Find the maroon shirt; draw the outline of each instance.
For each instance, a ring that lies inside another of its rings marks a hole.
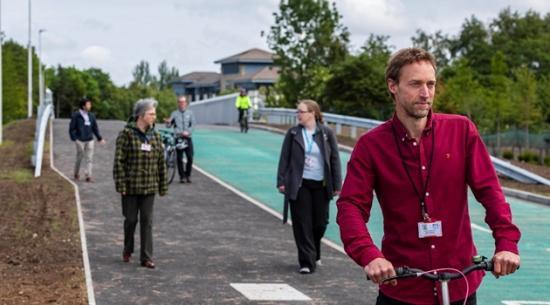
[[[347,174],[337,203],[338,209],[337,222],[340,227],[343,244],[348,255],[363,267],[376,258],[384,257],[396,267],[405,266],[427,270],[446,267],[461,269],[471,265],[472,256],[477,254],[473,241],[467,201],[467,190],[469,185],[477,200],[486,208],[486,221],[492,230],[497,252],[505,250],[518,254],[519,229],[512,223],[511,210],[503,194],[489,155],[474,124],[466,118],[458,115],[434,114],[430,112],[426,126],[418,142],[408,136],[405,128],[396,116],[361,137],[354,149],[348,164]],[[381,285],[380,289],[387,296],[405,302],[420,304],[436,304],[440,294],[440,285],[424,279],[401,279],[397,286]],[[417,222],[423,221],[419,197],[412,185],[413,181],[418,192],[422,192],[429,175],[430,179],[425,191],[425,203],[429,216],[433,219],[442,221],[443,237],[419,238]],[[369,219],[374,189],[384,217],[384,233],[381,252],[375,245],[365,224]],[[465,299],[465,280],[452,280],[449,285],[451,301]],[[484,273],[476,270],[468,276],[471,294],[479,287]],[[402,160],[404,160],[410,174],[411,180],[407,175]],[[435,140],[435,146],[431,167],[430,162]],[[401,150],[401,155],[397,148],[397,142]]]

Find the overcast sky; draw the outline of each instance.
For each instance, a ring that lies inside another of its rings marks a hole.
[[[147,60],[155,73],[159,62],[164,59],[183,74],[193,71],[219,71],[219,67],[214,61],[254,47],[268,49],[265,37],[259,36],[262,30],[267,32],[274,21],[272,14],[278,10],[278,0],[32,0],[32,44],[38,46],[38,31],[41,27],[47,30],[42,36],[43,61],[48,65],[75,66],[79,68],[98,67],[109,73],[117,85],[127,84],[132,78],[131,71],[140,60]],[[371,33],[390,36],[389,43],[397,48],[410,47],[410,39],[419,28],[431,33],[441,29],[446,34],[457,35],[464,20],[474,15],[485,23],[495,18],[502,9],[509,7],[521,13],[531,9],[544,15],[550,11],[550,0],[361,0],[336,0],[337,9],[343,16],[343,23],[350,30],[352,47],[357,50]],[[8,38],[26,46],[28,39],[28,0],[2,0],[2,29]]]

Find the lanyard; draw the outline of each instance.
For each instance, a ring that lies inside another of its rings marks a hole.
[[[428,166],[428,172],[426,180],[423,186],[422,194],[420,193],[415,184],[409,171],[399,144],[397,132],[393,123],[392,124],[392,129],[394,136],[394,138],[402,164],[405,170],[409,180],[415,192],[419,199],[420,203],[423,220],[429,222],[430,218],[425,205],[426,190],[427,190],[429,182],[431,176],[431,172],[434,155],[435,147],[435,122],[432,122],[432,149],[430,159]]]
[[[306,143],[307,146],[306,151],[307,154],[311,154],[312,149],[314,140],[313,139],[314,132],[311,136],[311,139],[307,134],[305,126],[302,130],[303,135],[305,139]]]
[[[151,133],[147,132],[148,133],[144,133],[138,130],[134,129],[134,132],[140,139],[142,141],[146,144],[148,144],[148,142],[150,142],[153,137]]]

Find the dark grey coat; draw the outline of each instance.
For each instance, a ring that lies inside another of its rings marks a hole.
[[[297,125],[288,130],[284,139],[279,160],[277,180],[277,187],[285,185],[285,199],[296,200],[299,188],[301,187],[305,160],[305,148],[302,132],[303,126]],[[329,199],[332,199],[334,191],[340,190],[342,181],[340,160],[337,141],[333,131],[329,128],[321,124],[317,124],[317,129],[315,133],[314,140],[319,147],[324,158],[324,183]]]

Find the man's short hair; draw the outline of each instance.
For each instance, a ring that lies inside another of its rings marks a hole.
[[[433,66],[434,70],[436,70],[436,61],[434,56],[429,52],[423,49],[419,48],[406,48],[398,51],[392,55],[388,62],[385,74],[385,80],[391,79],[395,82],[399,83],[400,73],[402,68],[406,65],[411,64],[416,62],[427,61]]]
[[[79,108],[82,109],[83,109],[87,102],[90,102],[91,104],[91,99],[85,97],[81,99],[80,98],[79,104]]]
[[[182,99],[186,101],[187,103],[187,100],[186,96],[182,95],[180,96],[178,96],[177,100],[178,102]]]

